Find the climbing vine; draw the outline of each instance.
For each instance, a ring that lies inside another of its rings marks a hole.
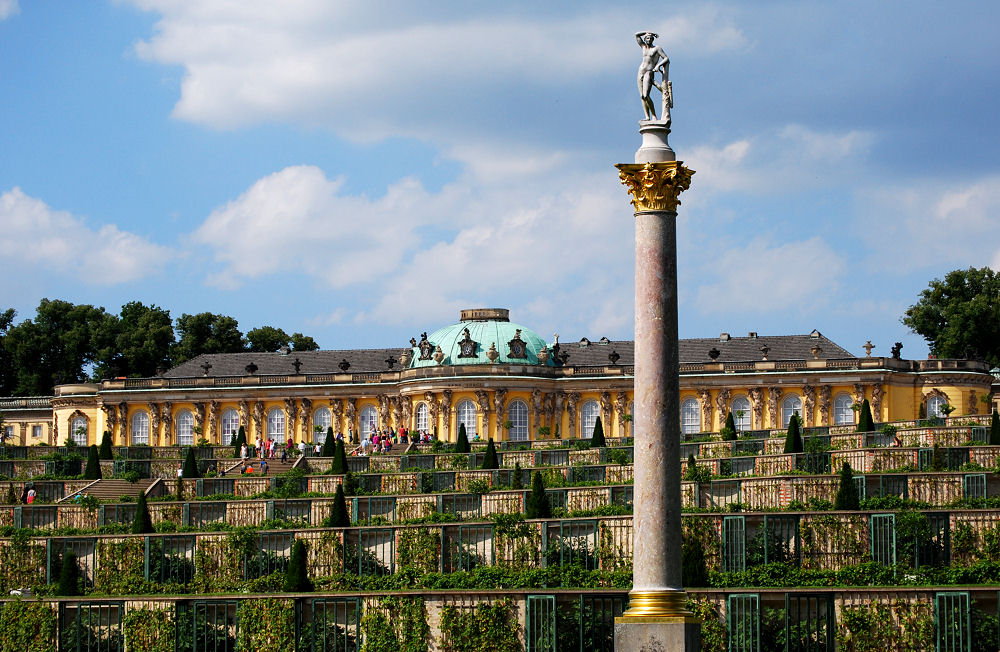
[[[727,631],[726,624],[720,612],[719,606],[713,602],[707,601],[687,600],[687,607],[701,622],[701,652],[725,652],[727,648]]]
[[[441,542],[439,530],[424,528],[407,528],[399,531],[398,552],[398,562],[401,567],[411,567],[421,572],[436,572],[439,568],[438,559],[439,561]]]
[[[881,652],[888,649],[903,652],[920,652],[934,647],[934,627],[932,606],[928,603],[910,603],[900,600],[896,600],[889,604],[873,603],[842,608],[835,637],[839,648],[848,652]]]
[[[430,629],[427,619],[425,604],[423,597],[382,597],[375,604],[366,609],[360,623],[364,641],[361,652],[425,652],[429,649]]]
[[[129,610],[122,619],[122,629],[125,641],[126,649],[136,651],[141,650],[145,652],[170,652],[174,647],[175,622],[171,611],[166,609],[158,609],[141,608]]]
[[[145,552],[144,539],[139,537],[118,540],[100,539],[97,544],[98,561],[95,580],[95,587],[104,592],[119,595],[140,592],[145,582],[145,571],[144,566]]]
[[[284,652],[295,648],[295,623],[294,603],[290,600],[273,598],[241,600],[238,613],[239,623],[239,637],[238,648],[242,650],[253,650],[257,652]]]
[[[38,569],[44,567],[46,556],[45,547],[32,540],[27,529],[19,529],[14,531],[10,541],[4,545],[0,546],[0,591],[6,595],[11,589],[28,588],[34,588],[44,583],[44,574],[39,574]]]
[[[481,602],[474,608],[461,609],[453,605],[447,605],[442,608],[440,625],[441,635],[440,645],[447,652],[517,652],[522,649],[518,636],[519,627],[513,603],[507,599],[491,603]]]
[[[54,652],[56,648],[56,631],[57,619],[55,610],[47,603],[16,600],[3,604],[0,613],[0,652]]]

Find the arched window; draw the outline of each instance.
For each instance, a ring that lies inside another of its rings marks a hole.
[[[701,428],[701,424],[700,405],[698,400],[693,398],[688,398],[683,401],[681,407],[681,425],[683,434],[695,434],[700,432]]]
[[[801,417],[802,407],[801,399],[796,395],[789,395],[781,401],[781,421],[782,427],[787,428],[790,422],[792,415],[798,413]]]
[[[947,399],[939,395],[932,395],[927,399],[926,414],[928,418],[944,417],[945,415],[941,408],[947,403]]]
[[[229,445],[233,438],[238,432],[240,424],[240,419],[237,410],[230,408],[223,411],[221,419],[221,438],[220,443],[224,445]]]
[[[145,411],[140,411],[134,412],[131,418],[130,430],[131,436],[131,444],[136,445],[148,445],[150,433],[150,421],[149,414]]]
[[[267,414],[267,438],[277,441],[283,441],[285,437],[285,416],[284,411],[280,408],[272,408]]]
[[[733,399],[730,406],[730,410],[733,415],[735,426],[740,433],[751,429],[751,404],[747,397],[740,396]]]
[[[374,433],[379,428],[379,422],[377,409],[371,405],[366,405],[360,412],[359,422],[362,441],[366,439],[371,439]]]
[[[87,419],[81,416],[73,419],[70,428],[70,433],[73,440],[78,446],[86,446],[88,442],[88,426]]]
[[[192,412],[188,410],[183,410],[177,414],[174,421],[175,426],[176,444],[183,446],[190,446],[194,445],[194,418]]]
[[[463,423],[465,426],[467,438],[471,441],[477,433],[477,408],[474,402],[470,400],[464,400],[458,403],[456,411],[457,415],[457,419],[456,428],[459,428]]]
[[[834,405],[834,425],[854,424],[854,412],[852,408],[854,401],[848,394],[840,394],[835,398]]]
[[[429,418],[429,409],[426,403],[421,402],[417,405],[416,414],[415,428],[418,433],[428,432],[430,431]]]
[[[512,426],[509,431],[509,439],[513,441],[523,441],[529,439],[528,422],[528,405],[523,401],[518,399],[511,401],[508,405],[508,419],[512,422]]]
[[[596,422],[600,414],[600,407],[597,401],[589,400],[583,403],[581,407],[581,437],[588,439],[592,438]]]
[[[313,413],[313,434],[312,439],[314,443],[320,444],[324,444],[327,436],[328,429],[332,424],[332,415],[330,409],[322,406]]]

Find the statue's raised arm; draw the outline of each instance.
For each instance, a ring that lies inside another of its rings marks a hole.
[[[662,121],[669,125],[670,121],[669,109],[672,105],[672,91],[669,80],[669,60],[665,52],[652,42],[659,36],[651,31],[636,32],[636,40],[642,51],[642,60],[639,67],[637,82],[646,120],[657,120],[655,107],[650,97],[651,90],[655,85],[663,94],[663,112]],[[658,70],[662,78],[661,84],[656,83],[655,75]]]

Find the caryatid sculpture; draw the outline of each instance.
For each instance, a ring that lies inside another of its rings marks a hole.
[[[652,42],[659,36],[651,31],[636,32],[635,38],[642,51],[642,61],[639,68],[637,82],[646,121],[657,121],[655,107],[650,96],[651,90],[654,86],[661,91],[662,97],[661,104],[662,108],[660,121],[669,127],[671,123],[670,109],[673,107],[672,85],[669,79],[669,60],[665,52]],[[656,82],[655,75],[658,70],[661,75],[661,83]]]

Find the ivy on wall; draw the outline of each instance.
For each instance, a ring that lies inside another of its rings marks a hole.
[[[931,603],[908,603],[899,599],[889,604],[877,603],[841,608],[836,634],[836,638],[839,649],[849,652],[883,652],[887,650],[897,650],[901,652],[920,652],[934,648],[934,622],[933,609]]]
[[[717,604],[709,601],[699,601],[688,599],[686,608],[693,613],[701,622],[701,652],[726,652],[728,644],[727,629],[725,621]]]
[[[45,546],[32,540],[29,531],[25,529],[19,529],[14,532],[11,540],[0,548],[0,592],[7,594],[10,590],[25,588],[37,588],[45,583],[45,577],[44,572],[40,573],[38,569],[44,569],[46,561],[46,551]]]
[[[430,633],[424,600],[422,597],[384,597],[379,599],[365,610],[360,623],[364,641],[361,652],[425,652],[429,649]]]
[[[122,618],[122,629],[125,641],[126,650],[138,652],[170,652],[174,649],[175,635],[175,623],[172,610],[156,608],[151,609],[143,607],[130,609]]]
[[[145,547],[143,538],[136,537],[120,540],[99,539],[97,543],[97,553],[98,561],[95,578],[95,587],[100,591],[115,595],[120,595],[141,592],[145,587]]]
[[[408,528],[399,531],[397,552],[399,565],[404,568],[410,567],[420,572],[436,572],[439,568],[439,563],[441,544],[440,530],[425,528]]]
[[[290,600],[274,598],[244,599],[239,603],[238,620],[239,624],[238,649],[259,652],[284,652],[295,649],[295,620],[294,603]]]
[[[481,602],[473,608],[461,609],[453,605],[447,605],[442,608],[440,625],[441,635],[440,646],[447,652],[519,652],[522,648],[518,635],[519,625],[516,614],[516,608],[511,600],[505,599],[493,603]]]
[[[3,604],[0,610],[0,652],[56,652],[56,632],[57,618],[55,610],[48,604],[40,602],[17,600]]]

